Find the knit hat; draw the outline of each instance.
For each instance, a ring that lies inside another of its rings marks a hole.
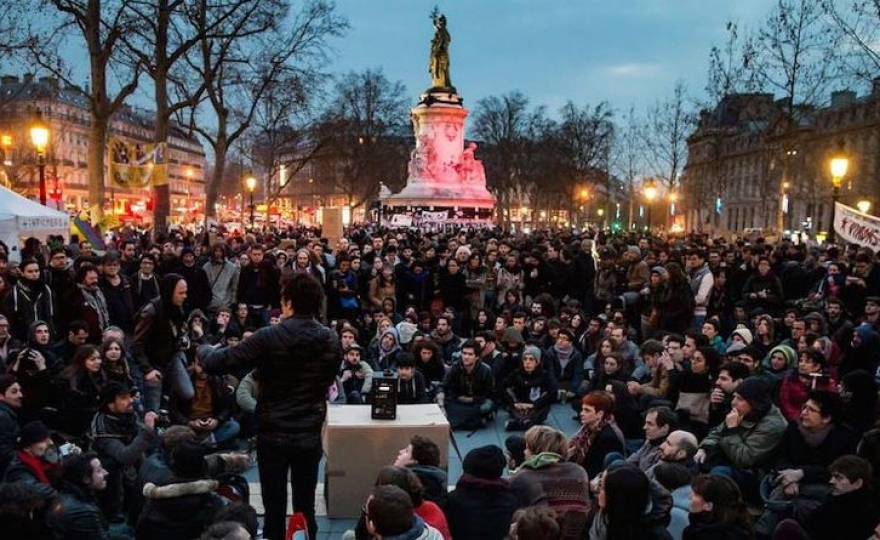
[[[734,355],[739,353],[744,350],[748,347],[746,344],[738,342],[733,342],[726,350],[726,355]]]
[[[475,477],[485,479],[499,479],[503,473],[506,464],[506,460],[503,451],[497,445],[488,445],[473,449],[466,455],[463,464],[463,472]]]
[[[412,340],[413,336],[417,329],[417,325],[407,319],[397,324],[396,329],[399,336],[399,340],[401,345],[409,344]]]
[[[522,357],[524,358],[529,355],[532,356],[540,363],[542,355],[540,347],[529,345],[524,348],[522,353]]]
[[[651,269],[651,273],[656,273],[662,276],[668,275],[668,272],[665,267],[661,266],[656,266]]]
[[[17,382],[16,378],[12,375],[8,374],[0,374],[0,394],[5,394],[10,387]]]
[[[762,413],[767,411],[772,406],[771,395],[771,383],[767,378],[760,376],[752,376],[745,379],[735,391],[741,398],[747,402],[754,410]]]
[[[16,440],[17,448],[19,449],[23,449],[36,443],[45,441],[51,437],[51,435],[47,427],[40,421],[34,421],[23,426],[19,432]]]
[[[195,255],[195,253],[194,249],[190,246],[186,246],[182,249],[181,254],[181,258],[187,255]]]
[[[513,327],[508,327],[503,333],[501,340],[501,344],[502,343],[506,345],[513,343],[520,345],[524,343],[522,335],[520,331]]]
[[[795,350],[791,347],[786,345],[780,345],[771,349],[767,356],[768,360],[772,358],[773,354],[778,352],[783,354],[785,358],[786,364],[786,368],[790,368],[794,367],[797,363],[797,354]],[[768,363],[769,366],[769,360]]]
[[[558,335],[563,335],[567,336],[572,343],[575,341],[575,337],[573,332],[570,329],[566,328],[561,328],[558,333]]]
[[[750,345],[753,340],[753,335],[751,331],[747,328],[738,328],[731,333],[731,338],[735,335],[739,335],[744,341],[746,345]]]

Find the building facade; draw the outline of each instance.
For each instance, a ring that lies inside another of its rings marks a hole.
[[[80,88],[63,86],[57,79],[47,77],[36,79],[29,75],[20,78],[7,75],[0,78],[0,145],[4,154],[0,166],[0,183],[33,200],[39,200],[38,170],[35,152],[30,142],[29,131],[39,108],[50,131],[50,140],[46,155],[45,175],[49,196],[48,205],[71,212],[89,208],[95,202],[89,200],[87,159],[89,142],[90,113],[87,97]],[[205,152],[198,139],[188,136],[181,129],[173,127],[168,142],[167,169],[171,200],[171,222],[176,223],[196,223],[203,219],[205,199]],[[105,169],[105,194],[103,202],[105,214],[115,216],[119,221],[139,224],[152,222],[152,188],[119,187],[110,181],[110,176]],[[111,120],[110,135],[133,143],[147,145],[153,141],[155,120],[153,113],[125,106]],[[105,168],[109,166],[109,158],[105,155]]]
[[[830,225],[832,201],[832,185],[829,163],[830,156],[841,150],[849,157],[849,168],[840,190],[840,202],[853,207],[861,200],[871,201],[875,210],[880,189],[880,82],[875,81],[873,92],[863,97],[851,91],[834,92],[827,107],[794,107],[791,115],[783,100],[776,101],[771,94],[735,94],[727,96],[711,111],[702,111],[697,129],[688,139],[688,159],[682,180],[683,206],[687,211],[687,230],[741,233],[749,228],[765,231],[800,231],[813,236],[827,234]]]

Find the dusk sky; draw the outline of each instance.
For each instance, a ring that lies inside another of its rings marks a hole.
[[[607,101],[621,113],[634,104],[639,111],[670,94],[676,79],[683,78],[691,94],[703,98],[710,46],[725,42],[725,22],[731,18],[752,29],[764,21],[775,2],[766,0],[450,0],[343,0],[336,3],[340,12],[348,18],[351,27],[347,35],[335,43],[338,54],[330,69],[336,73],[381,66],[389,79],[405,83],[413,101],[431,84],[427,71],[429,46],[433,31],[429,15],[435,3],[447,17],[451,37],[451,77],[467,107],[473,108],[479,98],[520,89],[535,104],[543,104],[553,111],[570,99],[580,105]]]

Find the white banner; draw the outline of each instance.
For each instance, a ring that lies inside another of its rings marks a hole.
[[[437,211],[433,212],[427,211],[423,211],[421,215],[422,222],[443,222],[447,221],[448,213],[445,211]]]
[[[395,227],[412,227],[412,217],[410,216],[399,214],[395,214],[391,216],[390,222],[390,226]]]
[[[860,246],[868,247],[876,251],[880,248],[880,218],[864,214],[855,209],[836,202],[834,225],[838,241],[856,244]]]

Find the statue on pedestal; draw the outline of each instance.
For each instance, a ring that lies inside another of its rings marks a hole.
[[[451,41],[451,37],[446,27],[446,19],[444,15],[438,13],[435,7],[432,17],[436,30],[431,43],[431,52],[429,65],[429,69],[432,79],[432,87],[430,91],[446,91],[452,93],[457,93],[451,82],[450,71],[449,45]]]

